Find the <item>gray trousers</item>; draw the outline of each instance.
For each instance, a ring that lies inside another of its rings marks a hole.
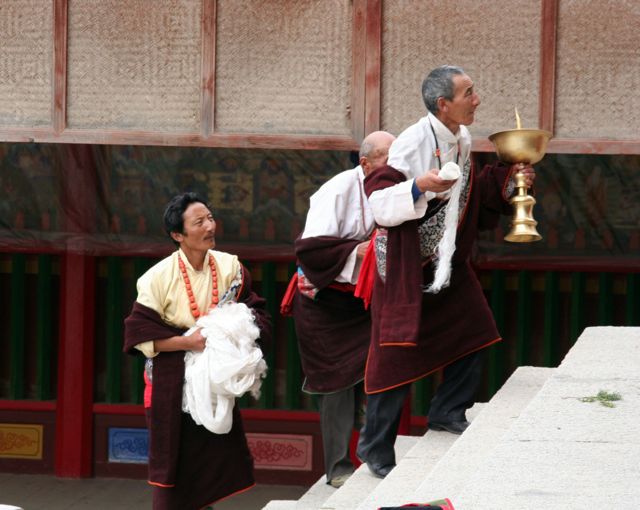
[[[366,422],[361,432],[357,450],[358,457],[369,464],[380,467],[388,465],[395,465],[395,453],[394,448],[403,406],[412,384],[406,384],[389,390],[367,396]],[[429,412],[429,421],[437,422],[465,421],[465,410],[473,405],[475,393],[480,383],[482,370],[482,353],[478,351],[470,354],[446,366],[443,373],[443,380],[432,399]]]
[[[320,415],[320,422],[323,441],[323,447],[325,471],[328,481],[335,477],[351,473],[355,470],[349,454],[349,446],[353,430],[359,427],[359,421],[360,407],[363,400],[362,383],[355,386],[334,393],[317,395]]]

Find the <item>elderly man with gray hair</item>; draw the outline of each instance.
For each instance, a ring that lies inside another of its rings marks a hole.
[[[378,226],[374,243],[375,258],[372,295],[372,334],[365,375],[365,390],[368,396],[366,423],[361,433],[357,453],[375,476],[385,477],[395,465],[394,445],[403,404],[413,382],[443,368],[444,377],[431,402],[428,428],[460,434],[468,427],[465,411],[472,405],[481,374],[481,349],[502,340],[471,264],[471,252],[479,230],[495,228],[501,214],[510,214],[511,176],[520,166],[488,165],[477,173],[471,162],[471,137],[466,127],[472,123],[480,100],[470,77],[458,66],[441,66],[429,72],[422,85],[423,100],[428,110],[427,115],[401,133],[390,149],[388,165],[372,172],[364,182],[373,215]],[[531,167],[522,168],[529,186],[536,175]]]
[[[369,311],[365,309],[362,300],[353,296],[363,257],[375,226],[373,216],[368,205],[363,185],[366,175],[386,164],[389,147],[396,137],[386,132],[377,131],[368,135],[361,144],[358,167],[337,174],[322,186],[311,197],[304,231],[294,244],[299,267],[287,294],[292,301],[292,308],[305,378],[302,391],[317,395],[320,413],[325,467],[327,483],[335,487],[341,486],[354,470],[349,453],[349,445],[354,426],[359,424],[360,402],[364,396],[361,385],[369,344],[371,327]]]

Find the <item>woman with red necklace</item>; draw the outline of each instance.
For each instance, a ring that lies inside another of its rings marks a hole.
[[[263,343],[270,335],[270,324],[264,300],[252,292],[250,274],[239,261],[237,256],[215,250],[215,222],[206,201],[194,193],[185,193],[172,198],[164,213],[165,229],[179,249],[149,269],[137,282],[138,295],[131,314],[125,321],[125,352],[133,354],[142,352],[147,358],[145,374],[145,407],[150,436],[149,459],[149,483],[154,486],[153,510],[198,509],[253,486],[253,462],[246,441],[239,411],[234,407],[232,430],[226,434],[214,434],[194,422],[191,416],[182,412],[182,396],[185,351],[203,352],[206,342],[199,329],[187,336],[182,334],[193,326],[198,318],[219,304],[227,302],[242,302],[252,309]]]

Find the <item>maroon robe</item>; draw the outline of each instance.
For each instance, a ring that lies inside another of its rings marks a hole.
[[[231,431],[226,434],[215,434],[194,422],[191,416],[182,412],[182,390],[184,378],[184,351],[162,353],[154,358],[152,377],[153,384],[151,407],[145,411],[150,435],[149,460],[149,484],[154,485],[153,510],[196,510],[254,485],[253,470],[253,460],[245,437],[240,413],[236,405],[233,411],[233,423]],[[181,335],[184,331],[164,323],[156,311],[135,302],[131,314],[125,320],[125,334],[124,351],[131,354],[140,354],[135,347],[139,343]],[[264,300],[251,291],[251,278],[243,266],[243,286],[237,301],[245,304],[252,309],[261,333],[260,341],[269,341],[270,327],[268,315],[264,308]]]
[[[478,175],[471,169],[471,187],[465,209],[460,218],[456,238],[456,250],[453,256],[450,285],[436,294],[422,293],[422,287],[433,280],[434,266],[430,261],[425,264],[421,261],[417,228],[418,220],[412,220],[388,229],[387,252],[387,283],[383,282],[376,270],[372,299],[372,333],[365,374],[365,390],[368,394],[381,392],[419,379],[471,353],[501,340],[491,312],[470,261],[472,249],[480,229],[495,228],[500,215],[512,212],[503,194],[509,175],[509,168],[501,164],[487,165]],[[388,165],[372,172],[364,181],[367,196],[376,191],[406,180],[403,174]]]
[[[322,236],[295,240],[295,249],[299,264],[306,276],[319,290],[314,300],[296,291],[293,300],[293,313],[302,366],[305,376],[304,390],[311,393],[333,393],[353,386],[364,378],[364,370],[370,336],[370,313],[364,309],[363,301],[353,296],[353,286],[340,284],[341,289],[332,287],[332,282],[341,271],[349,255],[361,241]]]

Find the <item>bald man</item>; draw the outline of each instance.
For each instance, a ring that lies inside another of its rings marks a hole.
[[[302,391],[318,396],[327,483],[339,488],[353,472],[354,468],[349,455],[349,444],[353,428],[358,424],[358,414],[363,396],[362,383],[370,336],[370,313],[364,308],[362,300],[353,296],[363,258],[375,225],[363,186],[364,178],[374,170],[386,166],[389,148],[395,137],[388,132],[379,131],[369,134],[362,143],[359,154],[359,167],[341,172],[325,183],[311,198],[304,231],[294,244],[298,260],[297,289],[293,298],[293,313],[305,378]]]

